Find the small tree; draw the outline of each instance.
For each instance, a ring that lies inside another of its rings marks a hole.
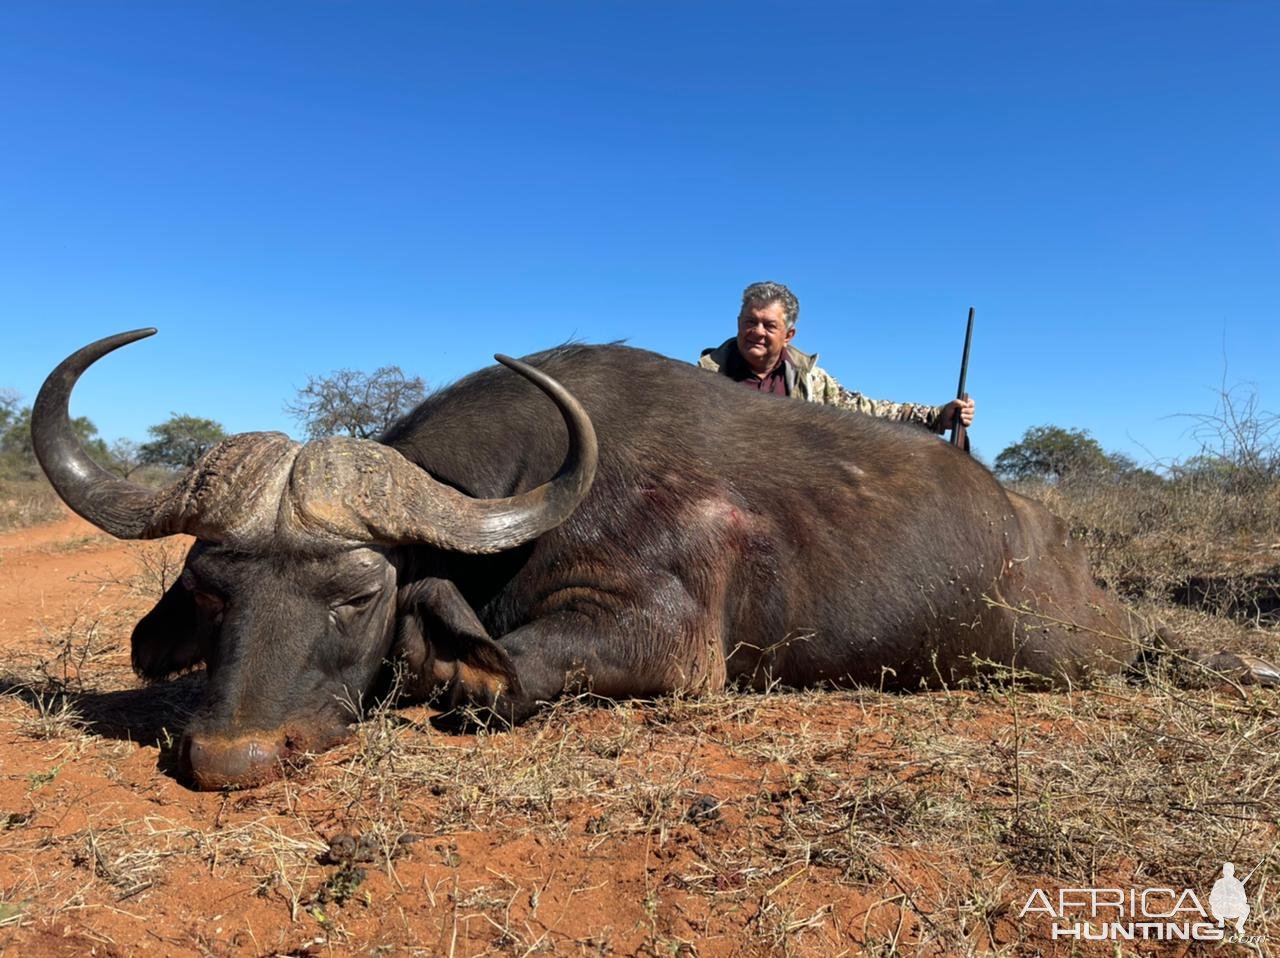
[[[198,459],[214,445],[225,437],[223,426],[214,420],[182,414],[172,413],[170,419],[163,423],[149,427],[147,432],[154,438],[139,448],[139,457],[142,463],[163,465],[173,468],[186,469],[192,467]]]
[[[0,452],[34,466],[35,460],[31,431],[32,408],[28,406],[16,411],[9,407],[0,418],[4,423],[3,430],[0,434]],[[105,464],[111,460],[105,441],[99,437],[97,428],[91,420],[84,416],[72,418],[71,424],[76,436],[93,459]]]
[[[142,459],[142,446],[135,441],[127,438],[120,438],[111,444],[109,450],[112,462],[110,468],[122,477],[127,479],[146,464]]]
[[[397,366],[384,366],[369,374],[357,370],[341,369],[323,377],[309,377],[306,385],[298,390],[295,400],[285,404],[284,410],[296,419],[309,440],[339,435],[368,439],[378,436],[425,398],[425,386],[421,377],[409,377]]]
[[[1114,460],[1105,453],[1100,445],[1086,430],[1070,429],[1047,425],[1027,429],[1021,441],[1002,450],[995,460],[995,472],[1003,478],[1016,480],[1037,479],[1056,482],[1068,478],[1109,474],[1128,462],[1123,457]]]
[[[1215,478],[1221,485],[1239,490],[1251,488],[1265,488],[1280,478],[1280,414],[1263,410],[1257,386],[1243,382],[1229,388],[1223,383],[1215,410],[1207,414],[1182,414],[1192,422],[1191,435],[1201,445],[1200,453],[1180,465],[1174,472],[1180,476],[1195,475],[1201,478]]]
[[[0,436],[4,435],[13,419],[18,415],[21,398],[21,394],[15,390],[7,388],[0,388]]]

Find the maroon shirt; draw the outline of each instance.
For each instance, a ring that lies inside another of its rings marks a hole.
[[[730,351],[724,372],[736,382],[745,387],[760,392],[787,397],[786,379],[785,375],[786,363],[785,352],[773,369],[763,377],[757,376],[735,347]]]

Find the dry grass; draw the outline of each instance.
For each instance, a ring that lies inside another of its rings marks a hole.
[[[59,519],[65,514],[59,499],[47,482],[43,480],[28,480],[0,479],[0,531],[25,527]]]
[[[291,779],[236,797],[211,822],[163,813],[77,828],[42,840],[42,850],[68,866],[37,884],[0,889],[11,920],[46,920],[80,903],[144,901],[192,870],[249,884],[279,922],[322,930],[328,942],[369,943],[384,923],[375,913],[414,908],[419,932],[453,941],[456,954],[560,953],[568,949],[663,954],[718,953],[710,942],[735,942],[749,953],[834,954],[841,950],[1035,953],[1044,935],[1015,917],[1031,887],[1164,884],[1207,889],[1224,859],[1252,869],[1250,933],[1269,934],[1278,921],[1267,891],[1280,875],[1274,852],[1280,783],[1280,716],[1271,697],[1111,685],[1069,695],[999,688],[907,696],[862,692],[779,693],[600,704],[564,702],[513,733],[441,737],[418,719],[419,711],[376,710],[359,726],[359,744],[318,759]],[[27,782],[30,815],[9,829],[17,835],[64,811],[59,766]],[[81,722],[54,714],[19,719],[23,733],[73,746],[77,762],[94,760]],[[324,863],[323,856],[336,833],[362,837],[369,854],[365,865]],[[593,884],[609,883],[616,918],[607,922]],[[545,858],[543,872],[532,875],[526,862]],[[436,902],[424,908],[424,886]]]
[[[1060,486],[1030,483],[1019,486],[1019,490],[1040,500],[1070,523],[1074,535],[1086,545],[1098,576],[1127,597],[1179,603],[1245,621],[1273,624],[1280,620],[1280,483],[1269,481],[1233,486],[1201,477],[1155,485],[1142,482],[1082,482]]]

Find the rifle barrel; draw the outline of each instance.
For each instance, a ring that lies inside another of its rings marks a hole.
[[[969,309],[966,333],[956,399],[965,399],[965,389],[971,342],[975,317],[975,309],[972,305]]]
[[[975,316],[975,309],[972,305],[969,309],[962,361],[957,390],[957,400],[962,400],[966,398],[965,390],[971,342]],[[953,423],[950,440],[950,444],[964,448],[967,452],[969,448],[966,429],[957,414]]]

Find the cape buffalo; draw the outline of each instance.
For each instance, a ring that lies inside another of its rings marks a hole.
[[[170,488],[155,492],[109,474],[86,455],[69,424],[67,400],[80,374],[104,354],[155,332],[149,328],[105,338],[72,354],[47,379],[34,406],[33,439],[43,469],[70,508],[116,537],[137,539],[187,532],[196,537],[179,580],[134,628],[131,659],[140,675],[153,680],[204,663],[208,677],[204,699],[185,731],[180,753],[185,775],[204,788],[252,784],[270,777],[291,752],[324,748],[346,733],[350,703],[372,692],[389,662],[403,663],[410,692],[484,709],[514,723],[571,688],[617,697],[743,685],[861,684],[902,689],[955,682],[995,662],[1063,684],[1126,667],[1136,655],[1130,614],[1095,584],[1064,523],[1030,500],[1004,490],[981,464],[921,430],[823,406],[745,393],[737,384],[656,354],[620,346],[567,346],[481,370],[428,399],[377,441],[337,438],[299,444],[278,433],[244,433],[221,442]]]

